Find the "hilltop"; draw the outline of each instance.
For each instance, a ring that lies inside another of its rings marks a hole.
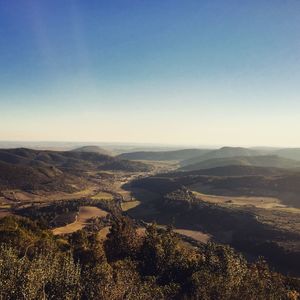
[[[102,148],[98,146],[94,146],[90,145],[92,146],[84,146],[77,148],[76,148],[71,151],[76,152],[88,152],[101,154],[106,155],[111,155],[111,151],[110,153],[109,151]]]

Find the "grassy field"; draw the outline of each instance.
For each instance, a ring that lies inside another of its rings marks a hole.
[[[11,215],[11,212],[9,210],[5,209],[0,209],[0,218],[1,218]]]
[[[107,192],[102,192],[102,191],[91,197],[94,200],[112,200],[114,199],[113,195]]]
[[[211,238],[211,236],[200,231],[191,230],[181,229],[176,229],[173,231],[181,235],[191,238],[195,240],[203,243],[207,243]]]
[[[140,205],[141,202],[136,200],[135,201],[131,201],[123,202],[121,205],[121,207],[123,211],[127,211],[136,207]]]
[[[174,229],[174,233],[175,232],[183,236],[194,239],[195,240],[202,243],[207,243],[211,238],[211,236],[200,231],[189,230],[185,229]],[[145,235],[145,227],[138,227],[137,230],[138,235],[143,236]],[[163,228],[165,229],[166,227],[167,226],[157,225],[158,227]]]
[[[65,226],[59,227],[52,230],[53,234],[56,235],[60,235],[72,233],[81,229],[88,225],[89,220],[96,217],[105,217],[107,214],[107,212],[103,210],[96,207],[88,206],[82,206],[84,207],[80,207],[79,212],[76,218],[75,222],[69,224]]]
[[[240,197],[232,196],[226,196],[212,195],[204,194],[199,192],[193,191],[194,195],[200,200],[211,203],[228,206],[228,205],[243,206],[251,206],[259,208],[269,209],[278,208],[285,208],[285,205],[281,204],[280,200],[278,198],[268,197],[258,197],[238,196]]]
[[[71,193],[53,191],[49,192],[42,191],[36,192],[34,194],[18,190],[9,190],[1,191],[5,198],[6,199],[16,202],[28,203],[37,202],[46,202],[58,200],[71,200],[78,199],[91,196],[95,194],[97,192],[98,186],[94,185],[77,192]]]
[[[110,226],[107,226],[103,228],[99,231],[97,236],[97,240],[102,241],[106,239],[108,234],[110,230]]]

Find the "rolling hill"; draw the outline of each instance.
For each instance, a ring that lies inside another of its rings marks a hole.
[[[96,171],[101,170],[106,170],[127,171],[131,172],[140,171],[148,171],[151,169],[148,165],[138,162],[128,161],[101,154],[89,152],[80,152],[67,151],[63,152],[35,150],[23,148],[15,149],[0,149],[0,189],[19,189],[27,191],[31,190],[60,191],[64,191],[68,192],[74,190],[74,186],[81,186],[85,181],[83,172],[92,170]]]
[[[282,157],[288,158],[290,159],[299,160],[300,162],[300,148],[288,148],[284,149],[281,149],[274,152],[276,154]]]
[[[227,166],[250,166],[267,167],[271,167],[289,169],[295,168],[300,166],[300,162],[285,158],[280,157],[275,155],[265,155],[261,156],[243,156],[239,157],[219,158],[212,159],[201,161],[197,163],[192,164],[183,166],[181,169],[187,171],[205,169],[220,167]]]
[[[76,184],[80,184],[82,180],[68,173],[63,172],[58,169],[54,167],[35,167],[20,165],[11,164],[3,162],[0,162],[0,190],[13,189],[20,189],[26,191],[42,190],[45,191],[62,191],[71,192],[77,190],[69,183]]]
[[[123,160],[113,157],[107,155],[90,152],[70,151],[45,151],[22,148],[15,149],[0,149],[0,161],[12,164],[25,166],[40,167],[54,166],[63,170],[83,170],[92,169],[107,170],[140,171],[147,171],[151,168],[147,165],[142,163]]]
[[[245,148],[237,147],[222,147],[222,148],[215,150],[210,151],[199,156],[184,160],[181,162],[181,166],[185,166],[195,164],[204,161],[214,159],[224,158],[241,157],[254,156],[258,156],[264,154],[262,151]]]
[[[106,155],[110,155],[112,154],[108,151],[98,146],[94,146],[90,145],[92,146],[85,146],[73,149],[72,151],[75,152],[89,152],[101,154]]]
[[[295,172],[285,169],[278,168],[272,167],[266,167],[242,165],[230,165],[228,166],[223,166],[206,169],[202,169],[190,171],[187,172],[192,176],[198,175],[213,176],[220,176],[218,177],[226,176],[224,177],[233,176],[279,176],[289,174],[294,174]],[[180,172],[177,173],[180,174]]]
[[[124,153],[119,155],[118,157],[122,159],[135,160],[142,160],[163,161],[180,161],[189,159],[203,155],[211,151],[207,149],[182,149],[184,150],[166,151],[143,151]]]
[[[128,213],[135,217],[142,217],[146,222],[155,220],[158,224],[172,224],[176,227],[192,230],[200,230],[213,236],[215,241],[228,244],[252,257],[264,256],[275,268],[292,271],[299,275],[299,269],[300,245],[299,211],[300,205],[299,197],[300,189],[300,173],[285,170],[237,166],[219,168],[189,172],[175,172],[155,175],[151,177],[139,179],[131,183],[133,190],[137,188],[150,191],[154,196],[147,198],[140,206],[133,209]],[[280,200],[280,204],[276,202],[273,208],[259,206],[263,201],[269,201],[273,197]],[[243,197],[245,202],[242,206],[237,204],[235,197]],[[218,198],[225,202],[208,202],[208,197],[214,200]],[[289,206],[281,208],[281,204]]]

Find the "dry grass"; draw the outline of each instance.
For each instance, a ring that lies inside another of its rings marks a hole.
[[[97,236],[97,240],[99,241],[102,241],[106,239],[111,227],[109,226],[107,226],[103,228],[98,232]]]
[[[200,231],[189,230],[185,229],[174,229],[174,233],[175,232],[184,236],[190,237],[191,238],[195,240],[203,243],[207,243],[211,238],[211,236]]]
[[[175,232],[181,235],[191,238],[195,240],[203,243],[207,243],[211,238],[212,237],[208,234],[202,233],[204,232],[190,230],[182,229],[174,229],[174,233]],[[138,228],[137,229],[137,234],[142,237],[145,236],[146,227],[140,227]],[[166,228],[166,226],[157,226],[160,228]]]
[[[82,229],[83,228],[87,225],[88,225],[90,219],[97,217],[105,217],[107,214],[107,212],[103,210],[96,207],[86,206],[82,206],[84,207],[80,207],[78,215],[75,221],[75,222],[69,224],[65,226],[59,227],[52,230],[52,231],[54,235],[60,235],[72,233]]]
[[[193,191],[194,195],[199,199],[206,202],[222,205],[226,205],[245,206],[251,206],[259,208],[269,209],[280,208],[285,208],[285,205],[281,204],[281,202],[278,198],[268,197],[258,197],[238,196],[240,197],[232,196],[228,196],[210,195],[197,192]]]
[[[141,203],[142,202],[135,200],[137,201],[133,201],[123,202],[121,205],[121,207],[123,211],[127,211],[136,207],[140,205]]]
[[[4,209],[0,209],[0,218],[2,218],[8,216],[13,214],[8,210]]]
[[[91,197],[94,200],[112,200],[114,199],[113,195],[107,192],[100,192],[95,195]]]
[[[14,201],[27,203],[36,202],[46,202],[58,200],[73,200],[82,198],[94,195],[97,191],[97,186],[91,186],[85,189],[74,193],[59,192],[51,191],[53,192],[37,191],[34,194],[26,192],[19,190],[9,190],[1,191],[4,196],[4,198],[10,200]]]

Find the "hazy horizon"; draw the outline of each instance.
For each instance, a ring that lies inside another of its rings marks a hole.
[[[97,146],[105,148],[121,148],[125,150],[126,148],[131,149],[142,149],[143,151],[147,151],[153,149],[153,151],[167,150],[188,149],[196,148],[199,149],[219,149],[225,147],[242,148],[265,149],[293,149],[300,148],[300,147],[291,147],[280,145],[252,145],[230,144],[196,144],[187,144],[165,143],[129,142],[107,141],[52,141],[26,140],[22,141],[12,140],[0,140],[0,148],[15,148],[22,147],[47,149],[56,148],[60,148],[73,149],[77,147],[86,146]]]
[[[143,143],[171,145],[206,145],[300,147],[300,103],[299,98],[300,67],[300,1],[253,1],[246,3],[235,1],[181,1],[177,0],[157,1],[119,1],[33,1],[4,1],[0,3],[0,108],[2,113],[0,123],[0,140],[22,141],[76,141],[84,143],[99,141],[110,143]]]

